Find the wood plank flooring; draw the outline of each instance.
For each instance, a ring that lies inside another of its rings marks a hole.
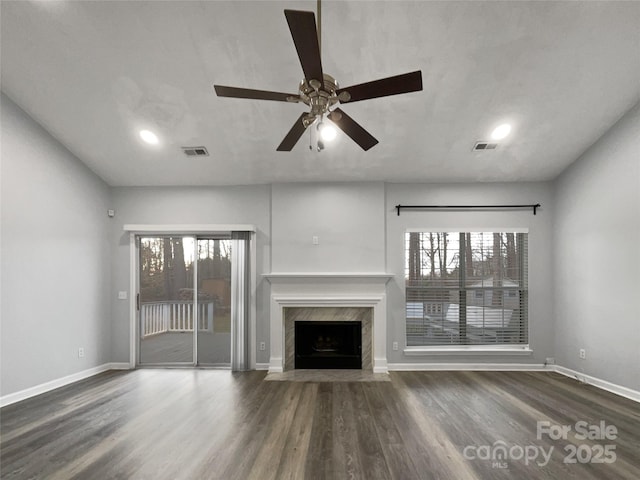
[[[234,373],[214,370],[142,369],[129,372],[108,372],[0,410],[0,470],[2,479],[333,479],[434,479],[453,480],[496,479],[630,480],[640,478],[640,404],[552,373],[500,372],[391,372],[389,382],[314,382],[264,381],[266,372]],[[603,421],[618,428],[615,440],[579,439],[575,426],[581,420],[591,427]],[[573,427],[566,438],[554,439],[537,432],[537,421]],[[606,444],[616,461],[601,464]],[[546,464],[540,449],[549,454]]]

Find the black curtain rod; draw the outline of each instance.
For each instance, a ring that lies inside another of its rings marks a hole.
[[[535,216],[537,213],[537,208],[541,207],[541,204],[537,203],[538,204],[514,205],[396,205],[397,213],[399,217],[401,209],[422,209],[426,210],[435,209],[451,209],[455,210],[476,209],[482,209],[486,210],[491,209],[517,209],[532,208]]]

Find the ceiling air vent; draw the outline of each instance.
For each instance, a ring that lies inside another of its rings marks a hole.
[[[497,143],[490,143],[482,141],[478,141],[475,145],[473,149],[475,151],[492,150],[496,149],[497,145]]]
[[[195,147],[181,147],[186,156],[209,156],[209,154],[207,150],[204,146],[197,146]]]

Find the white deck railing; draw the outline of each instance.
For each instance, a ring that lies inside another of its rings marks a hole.
[[[171,332],[192,332],[194,319],[194,306],[192,301],[167,301],[165,302],[157,302],[141,303],[140,310],[141,334],[142,338],[162,333]],[[197,307],[198,331],[202,331],[213,332],[214,302],[199,302]]]

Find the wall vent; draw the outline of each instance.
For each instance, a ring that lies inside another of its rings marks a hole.
[[[181,147],[183,152],[187,156],[209,156],[209,154],[207,150],[204,146],[198,146],[194,147]]]
[[[473,150],[476,151],[493,150],[497,148],[497,143],[489,143],[484,141],[480,141],[475,144]]]

